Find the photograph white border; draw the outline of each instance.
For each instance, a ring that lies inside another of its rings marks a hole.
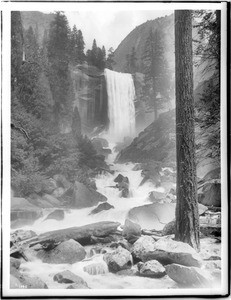
[[[13,2],[1,2],[2,18],[2,92],[2,114],[3,152],[2,217],[2,244],[3,250],[2,263],[3,269],[2,288],[3,296],[19,297],[44,296],[127,296],[151,296],[202,295],[222,295],[227,294],[228,275],[228,267],[227,263],[228,253],[228,214],[227,175],[227,14],[227,3],[152,3],[148,2],[144,3],[108,2],[99,2],[95,3],[83,2],[70,3],[48,2]],[[48,290],[16,289],[9,289],[10,269],[9,257],[10,249],[10,201],[11,197],[10,182],[10,99],[11,88],[10,71],[11,61],[10,56],[11,50],[10,35],[11,31],[10,24],[10,15],[11,11],[56,11],[60,10],[64,11],[108,11],[109,9],[119,11],[128,10],[162,10],[201,9],[212,10],[221,9],[221,114],[221,167],[222,197],[222,247],[221,251],[222,257],[222,281],[221,288],[212,290],[208,289],[132,289],[115,290],[117,289],[71,290],[49,289]]]

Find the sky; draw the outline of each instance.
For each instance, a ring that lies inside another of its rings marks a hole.
[[[101,47],[104,45],[107,51],[111,46],[115,50],[123,39],[137,26],[149,20],[153,20],[159,17],[172,14],[174,11],[161,10],[154,10],[148,11],[143,10],[135,11],[130,10],[128,11],[83,11],[75,12],[71,11],[65,12],[71,27],[75,24],[77,28],[82,30],[83,35],[85,43],[86,44],[85,49],[91,49],[94,37],[96,40],[97,46]]]

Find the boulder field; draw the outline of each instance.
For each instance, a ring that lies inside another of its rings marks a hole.
[[[76,209],[91,207],[101,203],[103,204],[107,201],[106,197],[95,190],[92,186],[88,186],[80,182],[76,181],[71,184],[62,174],[56,174],[53,178],[49,178],[40,194],[34,193],[30,194],[27,198],[13,197],[11,199],[11,228],[14,229],[22,227],[22,226],[31,225],[39,218],[43,217],[45,211],[50,211],[50,213],[47,217],[47,219],[51,219],[59,221],[64,219],[64,211],[71,208]],[[106,208],[103,206],[102,211]]]
[[[215,238],[201,238],[201,250],[198,254],[192,247],[185,243],[174,240],[174,235],[162,236],[157,236],[150,231],[148,236],[144,234],[145,231],[136,223],[126,220],[122,231],[116,230],[121,224],[113,222],[101,222],[79,227],[60,230],[46,233],[38,236],[33,232],[22,231],[12,234],[11,259],[11,288],[21,288],[22,285],[28,288],[49,288],[49,284],[37,276],[32,276],[24,271],[26,262],[34,261],[34,257],[38,259],[43,263],[64,266],[60,272],[50,274],[54,282],[64,288],[73,289],[88,289],[92,287],[83,274],[90,276],[106,275],[108,272],[124,278],[131,276],[146,277],[154,280],[168,280],[171,284],[171,288],[211,288],[216,281],[216,284],[220,282],[221,269],[220,256],[220,245]],[[106,237],[110,236],[114,239],[104,243],[100,242],[96,242],[89,237],[94,236],[107,240]],[[73,268],[71,266],[85,263],[80,274],[77,267]]]

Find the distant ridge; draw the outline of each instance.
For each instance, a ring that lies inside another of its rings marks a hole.
[[[141,59],[144,52],[145,47],[145,43],[149,34],[151,27],[155,31],[158,27],[163,33],[164,41],[165,55],[171,69],[175,68],[174,67],[174,15],[172,14],[169,16],[162,17],[154,20],[150,20],[138,26],[128,34],[124,40],[120,43],[118,47],[115,51],[115,57],[114,59],[116,63],[115,68],[114,66],[115,71],[124,72],[126,63],[126,55],[131,53],[133,47],[135,47],[137,61],[139,72],[143,72],[142,71]]]

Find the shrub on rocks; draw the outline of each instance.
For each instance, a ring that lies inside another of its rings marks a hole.
[[[151,260],[144,263],[142,263],[139,267],[139,275],[141,276],[154,278],[158,278],[162,277],[166,275],[165,268],[156,260]]]
[[[177,264],[170,264],[165,267],[167,275],[173,280],[182,285],[189,288],[194,287],[211,287],[212,282],[213,280],[209,273],[199,268],[195,267],[190,267],[184,266]]]
[[[86,254],[86,252],[83,246],[79,243],[72,239],[65,241],[60,244],[53,249],[52,249],[48,251],[42,250],[38,251],[37,256],[39,258],[44,262],[46,263],[57,264],[61,264],[65,263],[72,264],[76,262],[81,261],[85,258]]]
[[[122,270],[131,268],[132,264],[132,258],[131,253],[127,250],[121,247],[119,247],[119,248],[112,252],[113,253],[108,253],[104,254],[104,259],[106,262],[108,266],[109,271],[115,273]]]

